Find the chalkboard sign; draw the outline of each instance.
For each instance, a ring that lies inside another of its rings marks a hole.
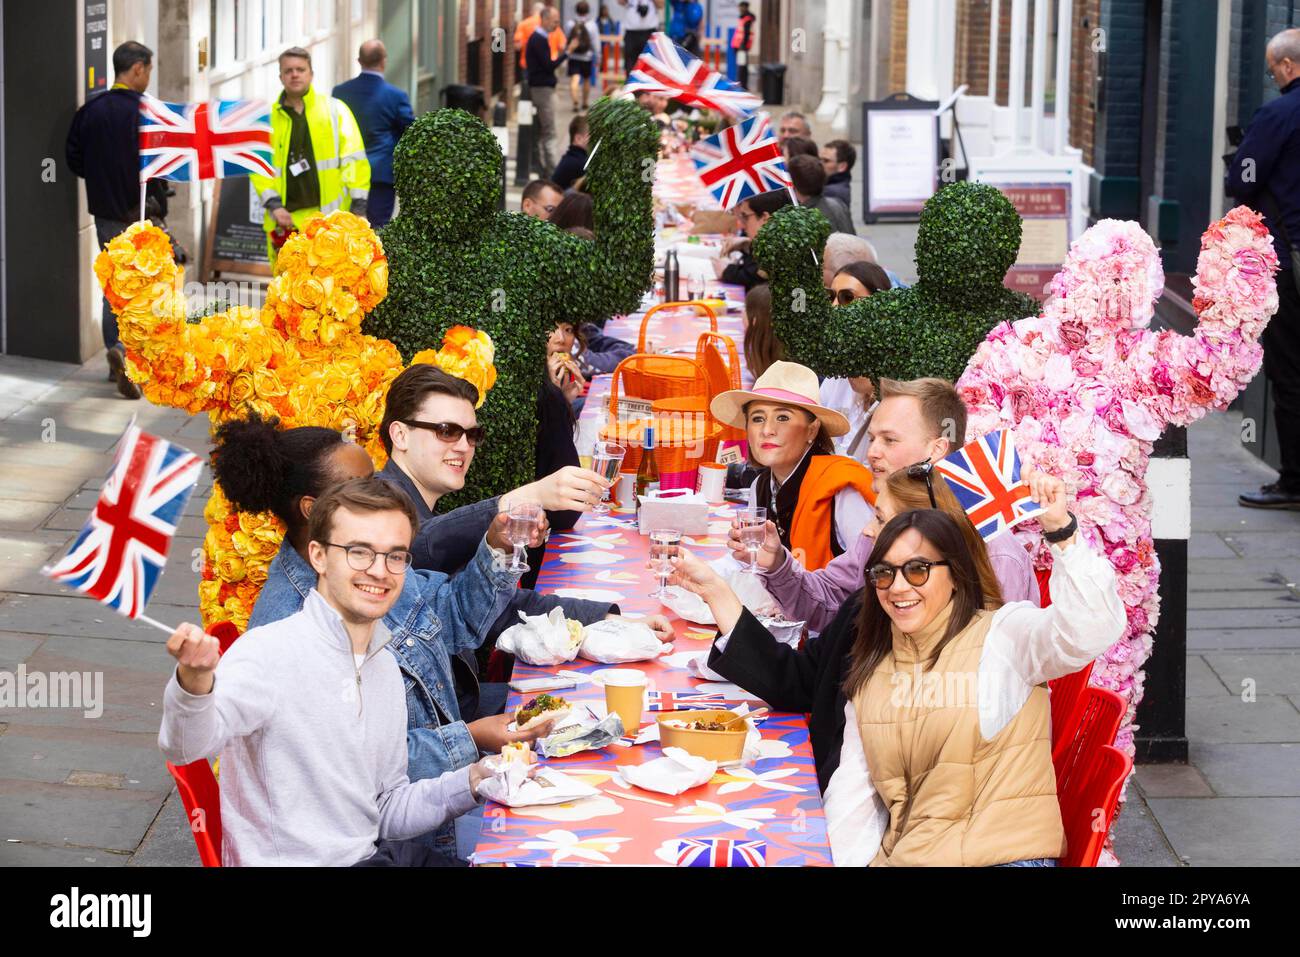
[[[248,177],[217,179],[214,187],[204,259],[205,281],[225,271],[270,277],[271,273],[266,251],[267,238],[263,226],[263,211]]]

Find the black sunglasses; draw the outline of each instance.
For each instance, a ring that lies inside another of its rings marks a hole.
[[[926,484],[929,500],[933,509],[938,509],[932,481],[933,464],[930,460],[907,467],[907,477],[914,480],[924,480]]]
[[[852,290],[846,289],[835,290],[827,287],[826,291],[831,305],[843,305],[850,304],[858,298]]]
[[[922,559],[910,559],[901,566],[895,566],[884,562],[874,565],[868,569],[868,577],[876,589],[883,590],[892,586],[897,572],[901,569],[905,580],[910,584],[917,587],[923,586],[928,580],[931,568],[935,566],[946,566],[950,564],[948,560],[933,561]]]
[[[441,440],[448,443],[457,442],[462,435],[466,436],[471,447],[479,446],[485,436],[485,429],[481,426],[466,428],[456,423],[441,422],[433,423],[414,420],[399,420],[409,427],[431,430]]]

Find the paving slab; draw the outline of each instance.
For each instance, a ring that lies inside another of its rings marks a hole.
[[[1170,844],[1181,859],[1193,866],[1257,867],[1262,866],[1294,866],[1300,863],[1300,845],[1286,836],[1296,834],[1296,823],[1300,818],[1300,798],[1249,797],[1245,798],[1152,798],[1147,801]]]
[[[1194,797],[1215,797],[1215,792],[1200,771],[1194,765],[1170,764],[1139,765],[1134,772],[1145,798]]]
[[[1228,695],[1233,693],[1200,655],[1188,655],[1187,660],[1186,683],[1186,693],[1187,697]]]
[[[157,744],[157,732],[115,732],[92,727],[98,723],[89,719],[82,725],[66,727],[25,724],[11,719],[4,735],[0,737],[0,778],[20,778],[56,784],[63,783],[85,786],[103,786],[165,793],[173,784]],[[102,782],[87,775],[104,775]]]
[[[1239,553],[1229,546],[1218,534],[1210,532],[1192,532],[1189,540],[1188,551],[1189,558],[1210,559],[1235,559],[1240,557]]]
[[[1188,631],[1259,628],[1264,629],[1292,629],[1300,646],[1300,603],[1279,603],[1279,607],[1263,607],[1227,609],[1207,609],[1189,610],[1187,620]]]
[[[1300,743],[1256,744],[1252,743],[1212,744],[1198,741],[1190,744],[1190,758],[1211,788],[1221,797],[1300,797]],[[1300,822],[1295,822],[1285,836],[1295,839]]]
[[[1275,558],[1243,558],[1229,562],[1218,559],[1201,559],[1189,557],[1188,568],[1190,578],[1194,581],[1210,578],[1208,585],[1216,590],[1234,589],[1254,587],[1261,588],[1294,587],[1300,582],[1300,560]]]
[[[0,616],[7,629],[27,633],[137,640],[155,640],[165,643],[167,635],[148,625],[122,616],[91,598],[78,596],[65,588],[65,595],[11,594],[0,607]],[[185,617],[194,615],[197,602],[197,593],[193,607],[150,603],[149,615],[162,623],[174,626]]]
[[[5,841],[0,844],[0,867],[123,867],[129,863],[129,854],[97,848],[54,846],[23,841]]]
[[[1253,679],[1256,695],[1281,695],[1300,694],[1300,652],[1282,654],[1259,653],[1251,654],[1211,654],[1204,656],[1204,661],[1233,693],[1240,694],[1244,688],[1243,683],[1246,679]]]
[[[13,671],[21,663],[25,662],[48,637],[44,635],[26,634],[8,631],[0,631],[0,670]],[[0,617],[2,617],[2,606],[0,606]]]
[[[1300,512],[1278,510],[1256,509],[1242,507],[1234,503],[1230,505],[1193,505],[1191,512],[1191,528],[1195,531],[1221,532],[1231,534],[1248,531],[1289,531],[1300,535]]]
[[[1257,650],[1264,651],[1278,651],[1296,648],[1297,637],[1295,628],[1257,628],[1253,629],[1230,629],[1218,630],[1206,629],[1188,630],[1187,647],[1188,652],[1239,651]]]
[[[1221,743],[1277,743],[1300,742],[1300,713],[1284,695],[1261,696],[1252,702],[1242,701],[1240,697],[1230,695],[1221,697],[1196,697],[1187,699],[1187,732],[1189,741],[1206,744]]]
[[[1254,589],[1224,590],[1194,589],[1189,586],[1188,601],[1189,613],[1215,609],[1275,609],[1290,610],[1300,616],[1300,598],[1291,589],[1277,588],[1272,590]]]
[[[52,503],[33,501],[3,496],[3,489],[0,489],[0,532],[5,534],[30,532],[41,528],[58,506]]]
[[[1161,830],[1158,822],[1143,798],[1140,789],[1130,780],[1127,795],[1112,826],[1112,834],[1115,853],[1123,867],[1173,867],[1182,866]]]
[[[0,778],[0,806],[6,810],[0,821],[0,843],[14,838],[57,846],[75,845],[86,848],[99,848],[129,852],[135,850],[155,817],[165,795],[145,790],[89,788],[24,780]]]
[[[142,841],[139,848],[129,859],[129,866],[172,867],[198,867],[202,866],[182,801],[178,793],[174,790],[164,803],[157,817]]]

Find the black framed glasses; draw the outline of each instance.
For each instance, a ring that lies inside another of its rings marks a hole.
[[[909,479],[925,481],[931,507],[935,509],[939,509],[934,491],[932,475],[934,466],[929,460],[907,467],[907,475]]]
[[[917,588],[927,583],[933,566],[946,566],[951,563],[946,560],[932,561],[924,559],[911,559],[899,566],[881,562],[868,568],[868,578],[876,589],[883,590],[890,588],[894,582],[897,572],[901,570],[906,581]]]
[[[831,305],[846,305],[851,303],[858,298],[852,290],[846,289],[837,290],[827,287],[826,292]]]
[[[468,440],[471,447],[477,447],[485,437],[485,429],[481,426],[475,426],[467,428],[453,422],[442,422],[434,423],[415,420],[399,420],[409,427],[430,430],[441,440],[448,443],[455,443],[464,435]]]
[[[326,547],[338,547],[344,550],[350,567],[358,571],[365,571],[372,567],[376,556],[384,556],[386,569],[394,575],[404,574],[413,563],[413,554],[407,549],[397,549],[386,552],[379,552],[368,546],[358,544],[344,545],[325,541]]]

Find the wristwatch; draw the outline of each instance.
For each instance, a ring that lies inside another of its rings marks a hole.
[[[1054,531],[1044,531],[1042,536],[1045,541],[1052,544],[1060,543],[1067,540],[1075,534],[1078,528],[1078,524],[1076,516],[1071,512],[1069,512],[1070,520],[1067,525]]]

